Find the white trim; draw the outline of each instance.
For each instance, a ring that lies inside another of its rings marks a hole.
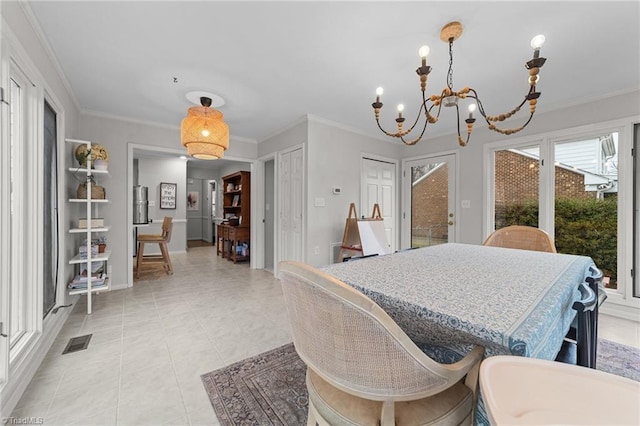
[[[251,211],[252,218],[256,218],[256,223],[251,226],[256,229],[255,240],[260,250],[253,250],[252,259],[255,258],[255,269],[265,269],[265,253],[264,246],[266,239],[264,218],[265,200],[265,195],[266,187],[264,179],[265,169],[265,163],[269,161],[274,161],[274,170],[275,172],[276,153],[271,153],[256,159],[256,175],[252,174],[252,192],[255,187],[255,198],[252,197],[252,213]],[[274,234],[274,254],[277,247],[275,240],[275,231]],[[274,210],[274,223],[276,218]],[[275,181],[274,183],[274,191],[275,189]]]
[[[403,143],[399,143],[397,139],[388,137],[383,134],[379,133],[374,134],[368,133],[354,127],[337,122],[315,115],[311,114],[307,114],[308,120],[310,122],[314,122],[322,124],[353,133],[362,136],[373,139],[392,144],[398,147],[405,145]],[[375,121],[372,116],[373,123]]]
[[[401,240],[400,248],[405,249],[411,247],[411,235],[410,222],[406,221],[407,217],[411,215],[410,206],[411,196],[406,192],[411,189],[410,174],[410,170],[408,170],[408,163],[423,161],[431,161],[435,159],[447,157],[452,157],[453,161],[453,165],[455,169],[453,175],[454,183],[453,181],[454,198],[453,203],[450,202],[454,207],[453,211],[448,212],[454,214],[453,238],[449,234],[449,241],[454,242],[459,242],[459,232],[460,224],[458,221],[460,215],[458,213],[460,202],[460,163],[459,148],[438,153],[426,154],[412,157],[402,160],[401,173],[401,189],[402,193],[401,204]]]
[[[30,357],[25,357],[11,372],[11,379],[2,387],[0,387],[0,418],[7,418],[11,413],[19,401],[23,394],[58,335],[72,311],[73,307],[67,307],[60,316],[56,314],[47,316],[44,322],[44,327],[48,332],[39,334],[31,346],[29,352]]]
[[[152,145],[143,144],[132,142],[127,142],[127,165],[126,188],[133,188],[133,167],[134,151],[151,151],[155,153],[162,152],[169,155],[174,154],[178,157],[184,154],[184,149],[178,149],[168,148]],[[127,280],[126,287],[133,287],[133,238],[127,238]],[[225,156],[227,160],[250,163],[253,171],[255,160],[243,158],[239,157]],[[133,201],[132,197],[127,197],[127,218],[133,217]],[[133,235],[134,226],[131,220],[127,220],[127,235]],[[187,223],[187,219],[175,219],[175,223]],[[253,230],[251,234],[250,247],[254,247]],[[253,268],[253,255],[250,261],[250,267]],[[175,253],[186,253],[186,251],[179,251]],[[120,284],[116,288],[123,288]]]
[[[361,152],[360,157],[360,206],[362,209],[362,200],[364,193],[364,180],[362,172],[364,169],[364,161],[367,159],[386,163],[394,165],[395,179],[394,185],[393,210],[396,214],[395,225],[395,241],[391,242],[393,250],[400,247],[401,223],[401,212],[400,203],[401,197],[400,195],[402,190],[401,185],[402,181],[401,177],[400,160],[375,154],[365,152]],[[333,259],[331,254],[330,261],[334,260]],[[400,190],[397,189],[400,185]],[[366,212],[361,212],[362,214]]]
[[[28,1],[20,1],[19,3],[22,9],[33,30],[36,34],[40,43],[52,64],[62,83],[67,93],[78,111],[81,109],[80,104],[59,61],[52,48],[30,6]]]

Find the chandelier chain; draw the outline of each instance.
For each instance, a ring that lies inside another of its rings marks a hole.
[[[449,66],[447,80],[447,84],[449,88],[452,92],[453,90],[453,50],[452,52],[453,44],[453,39],[450,39],[449,42]]]

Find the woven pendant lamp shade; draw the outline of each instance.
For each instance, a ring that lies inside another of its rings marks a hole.
[[[181,127],[181,142],[183,146],[187,148],[188,154],[196,158],[209,160],[222,158],[225,150],[229,147],[229,129],[227,124],[223,120],[223,114],[218,110],[205,106],[195,106],[188,109],[187,116],[182,120]]]

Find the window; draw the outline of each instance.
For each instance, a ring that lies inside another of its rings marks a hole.
[[[55,111],[46,100],[44,106],[44,120],[43,173],[43,242],[42,246],[43,266],[43,317],[47,315],[55,305],[56,300],[58,269],[58,217],[57,202],[58,198],[57,189],[57,116]]]
[[[495,229],[514,224],[538,227],[548,232],[554,239],[558,252],[589,256],[604,273],[611,300],[632,299],[633,234],[625,230],[634,218],[631,204],[635,185],[631,158],[632,126],[628,123],[617,122],[611,125],[592,126],[584,129],[570,129],[532,142],[520,140],[488,144],[485,149],[489,163],[488,200],[489,211],[487,217],[485,237]]]

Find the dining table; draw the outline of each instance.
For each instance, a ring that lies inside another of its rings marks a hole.
[[[485,347],[485,357],[497,355],[514,355],[554,360],[577,312],[571,307],[580,297],[579,286],[593,273],[595,266],[591,257],[457,243],[448,243],[324,266],[320,269],[368,296],[384,309],[412,340],[430,356],[440,362],[456,362],[476,344]],[[488,423],[482,404],[478,405],[477,419],[479,424]]]

